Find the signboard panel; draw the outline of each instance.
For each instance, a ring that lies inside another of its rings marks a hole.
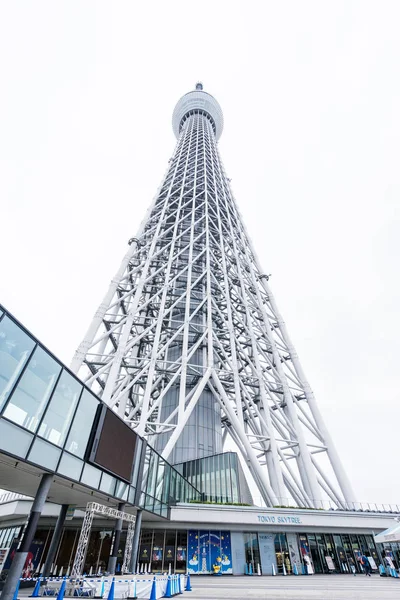
[[[105,406],[99,406],[99,414],[93,437],[93,442],[89,458],[89,461],[96,465],[130,483],[137,440],[137,435],[130,427],[111,410]]]

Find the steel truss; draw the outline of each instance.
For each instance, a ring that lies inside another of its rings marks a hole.
[[[320,507],[327,498],[340,508],[355,500],[354,496],[272,294],[267,276],[263,272],[236,205],[218,150],[212,119],[202,111],[192,111],[185,118],[174,154],[162,184],[136,237],[129,240],[129,248],[72,362],[72,369],[142,435],[153,441],[162,439],[163,458],[173,457],[177,443],[200,399],[208,394],[219,405],[218,418],[225,442],[228,433],[237,446],[267,506],[294,504],[305,507]],[[172,409],[169,399],[174,389],[177,400]],[[270,224],[265,222],[266,236]]]
[[[117,519],[121,519],[129,522],[123,560],[122,573],[126,573],[129,569],[129,562],[131,557],[132,545],[136,516],[118,510],[107,506],[93,502],[87,504],[84,518],[73,565],[71,575],[73,579],[78,578],[82,575],[87,551],[94,514],[99,514]]]

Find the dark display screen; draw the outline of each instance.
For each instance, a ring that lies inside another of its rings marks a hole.
[[[137,440],[137,436],[135,432],[111,410],[105,406],[101,406],[100,415],[93,442],[92,451],[90,455],[90,461],[113,474],[129,482],[131,481],[131,477],[136,446]]]

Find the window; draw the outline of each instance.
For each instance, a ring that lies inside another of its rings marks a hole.
[[[42,440],[37,438],[34,443],[28,457],[28,460],[34,463],[50,470],[54,471],[57,465],[61,452],[61,450],[50,444]]]
[[[0,323],[0,410],[5,403],[16,381],[27,361],[35,345],[34,341],[19,328],[15,323],[5,316]]]
[[[25,458],[27,452],[32,441],[33,435],[10,423],[5,420],[0,420],[0,449],[20,457]]]
[[[129,484],[125,482],[116,479],[117,483],[115,492],[115,496],[124,500],[127,500]]]
[[[100,490],[110,495],[114,496],[115,494],[116,479],[110,475],[106,473],[104,473],[103,472],[100,486]]]
[[[77,458],[74,457],[64,452],[59,465],[57,472],[69,478],[79,481],[82,469],[83,462]]]
[[[87,463],[84,467],[83,473],[81,478],[81,482],[93,488],[98,488],[100,480],[101,472],[100,470],[88,464]]]
[[[92,394],[85,389],[81,397],[73,422],[68,438],[66,446],[66,450],[83,459],[91,429],[91,425],[93,422],[99,402]]]
[[[52,392],[58,376],[62,367],[41,348],[37,347],[29,362],[27,367],[20,381],[12,394],[4,412],[4,416],[27,429],[31,431],[35,432],[46,407],[49,398]]]
[[[40,436],[59,446],[63,446],[67,434],[70,426],[79,396],[82,390],[82,385],[66,371],[64,370],[58,382],[39,429]],[[87,422],[84,425],[89,426]]]

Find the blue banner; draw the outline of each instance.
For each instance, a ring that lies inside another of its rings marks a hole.
[[[187,567],[190,574],[194,574],[199,572],[199,553],[198,534],[198,530],[189,530],[188,535],[188,563]]]
[[[231,542],[230,532],[195,530],[188,530],[188,562],[187,566],[189,574],[204,574],[217,573],[232,574],[232,569]]]

